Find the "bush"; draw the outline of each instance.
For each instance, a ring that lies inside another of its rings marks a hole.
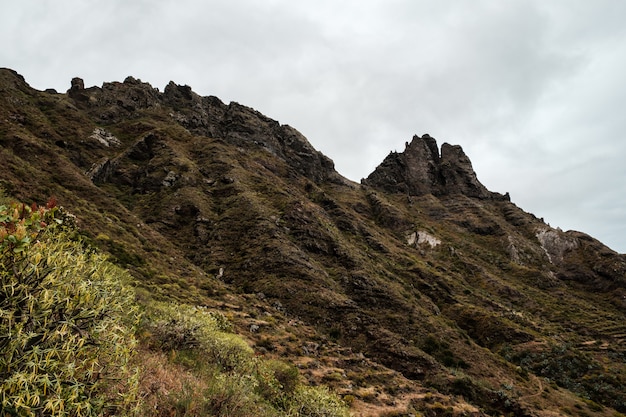
[[[241,337],[223,330],[232,327],[221,314],[197,307],[183,305],[151,302],[146,310],[144,325],[144,335],[149,345],[169,353],[171,358],[185,365],[196,375],[201,375],[202,382],[193,389],[189,386],[174,395],[174,415],[188,416],[195,415],[243,416],[254,415],[281,415],[307,417],[342,417],[348,415],[347,408],[341,399],[324,388],[305,387],[300,384],[299,373],[295,366],[276,360],[264,360],[255,356],[252,350]]]
[[[348,417],[349,415],[346,405],[339,397],[333,394],[325,387],[318,387],[298,386],[293,395],[288,413],[290,416],[307,417]]]
[[[277,415],[276,411],[269,406],[263,404],[253,390],[254,385],[248,379],[231,375],[219,374],[212,379],[204,393],[206,399],[201,410],[201,415],[232,417],[239,416],[245,417],[250,416],[266,416]]]
[[[275,407],[282,410],[288,407],[289,400],[293,394],[300,382],[299,373],[296,367],[290,364],[277,360],[258,360],[255,374],[257,381],[257,386],[256,391],[267,401]]]
[[[106,261],[103,256],[87,252],[80,243],[71,240],[68,231],[61,227],[64,223],[62,214],[52,203],[44,208],[14,204],[0,206],[0,328],[5,329],[0,336],[0,398],[4,414],[21,416],[52,415],[87,416],[99,414],[112,414],[130,410],[135,403],[136,383],[135,373],[129,365],[135,343],[133,328],[138,318],[133,291],[122,283],[130,278],[124,271]]]
[[[220,313],[210,312],[203,308],[177,304],[158,303],[154,302],[148,309],[144,326],[149,336],[151,345],[164,351],[185,350],[199,351],[203,359],[219,366],[225,372],[250,372],[252,365],[253,351],[242,338],[223,330],[231,327]]]

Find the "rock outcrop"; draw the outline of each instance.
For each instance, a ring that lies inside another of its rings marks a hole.
[[[72,79],[71,86],[67,93],[77,106],[91,113],[103,124],[112,124],[133,116],[134,112],[145,109],[166,108],[172,119],[193,134],[224,140],[229,143],[242,147],[261,148],[284,159],[298,174],[303,174],[316,183],[328,180],[343,182],[342,178],[334,169],[333,161],[315,149],[302,134],[292,127],[280,123],[263,115],[254,109],[233,102],[227,105],[216,97],[211,96],[203,97],[197,94],[187,85],[178,85],[171,81],[162,93],[148,83],[128,76],[123,83],[117,82],[104,83],[101,88],[97,87],[85,88],[83,80],[79,78]]]
[[[508,194],[504,195],[490,191],[478,181],[470,160],[459,145],[442,144],[440,156],[436,140],[427,134],[421,137],[415,135],[410,143],[406,143],[405,151],[400,153],[392,152],[385,159],[368,178],[362,180],[363,184],[389,192],[396,193],[405,193],[411,196],[419,196],[429,194],[437,196],[460,194],[480,199],[509,200]]]

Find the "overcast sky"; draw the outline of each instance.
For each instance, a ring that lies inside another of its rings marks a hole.
[[[316,148],[334,160],[338,172],[355,181],[367,176],[391,150],[401,151],[414,134],[428,133],[439,141],[461,145],[471,160],[480,181],[493,191],[509,192],[514,203],[558,228],[584,231],[624,254],[626,247],[626,1],[620,0],[257,0],[124,0],[80,1],[0,0],[0,65],[18,71],[33,88],[67,91],[72,77],[80,76],[88,87],[125,79],[129,74],[162,90],[170,80],[191,86],[199,95],[216,95],[225,102],[238,101],[302,132]]]

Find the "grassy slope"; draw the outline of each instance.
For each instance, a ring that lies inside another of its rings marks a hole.
[[[622,282],[591,274],[579,277],[561,273],[566,268],[550,263],[534,235],[547,225],[508,202],[483,202],[459,196],[443,198],[397,196],[339,181],[317,183],[295,172],[290,165],[258,145],[233,146],[226,140],[196,135],[173,121],[168,106],[137,109],[105,123],[97,115],[103,108],[87,106],[64,95],[35,92],[8,71],[0,71],[0,133],[3,187],[18,199],[42,201],[51,195],[78,217],[85,236],[131,270],[151,297],[206,305],[226,313],[259,353],[291,359],[313,383],[326,383],[354,400],[354,411],[372,415],[417,409],[435,415],[482,411],[520,415],[612,415],[611,406],[626,411],[623,386],[625,329]],[[581,271],[599,260],[584,258],[602,252],[593,241],[580,240],[579,249],[568,252],[566,262]],[[96,186],[84,173],[104,157],[118,162],[114,174]],[[426,231],[443,242],[435,248],[407,246],[406,232]],[[122,144],[107,147],[88,137],[98,125],[117,137]],[[624,260],[609,253],[598,257],[618,264]]]

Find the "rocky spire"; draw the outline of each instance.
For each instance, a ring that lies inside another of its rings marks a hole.
[[[459,194],[482,199],[508,199],[508,195],[491,192],[478,181],[470,160],[460,146],[444,143],[441,148],[441,156],[435,139],[426,134],[421,137],[415,135],[410,143],[406,143],[405,151],[400,153],[394,152],[390,153],[371,175],[362,180],[363,184],[391,192],[400,192],[412,195],[419,195],[432,194],[437,196]]]

